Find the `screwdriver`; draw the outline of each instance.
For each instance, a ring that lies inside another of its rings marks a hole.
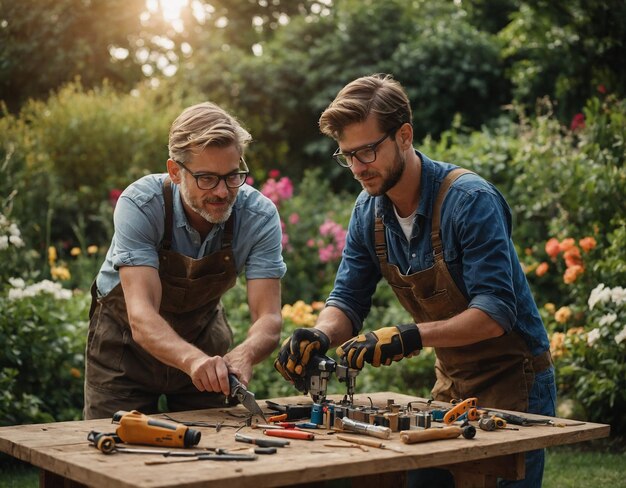
[[[289,441],[285,440],[275,439],[270,439],[256,438],[248,436],[239,433],[235,433],[235,441],[242,442],[252,444],[262,447],[284,447],[289,445]]]

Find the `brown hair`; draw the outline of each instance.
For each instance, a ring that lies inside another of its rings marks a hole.
[[[234,144],[242,156],[245,147],[251,140],[251,136],[240,124],[237,120],[215,104],[210,102],[204,102],[185,109],[176,119],[171,126],[169,136],[169,157],[173,160],[183,162],[188,161],[192,151],[200,152],[208,146],[226,147]]]
[[[404,123],[412,124],[412,114],[409,100],[402,86],[391,75],[381,74],[377,74],[359,78],[346,85],[322,114],[319,120],[319,126],[322,133],[336,140],[341,138],[345,127],[351,124],[364,122],[370,114],[375,114],[381,130],[387,133],[391,133],[399,128]]]

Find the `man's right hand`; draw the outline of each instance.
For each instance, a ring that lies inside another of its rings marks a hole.
[[[229,395],[230,387],[228,378],[229,368],[223,358],[219,356],[209,356],[202,354],[191,363],[188,373],[194,385],[199,391],[216,392],[220,392],[225,395]]]
[[[275,369],[288,381],[293,383],[298,379],[304,377],[306,370],[306,366],[313,355],[318,354],[322,355],[326,353],[330,345],[330,341],[326,334],[315,328],[299,328],[294,331],[293,335],[285,340],[282,345],[274,364]]]

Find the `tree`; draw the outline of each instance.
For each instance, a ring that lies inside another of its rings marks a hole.
[[[92,86],[107,78],[117,86],[129,88],[142,77],[141,68],[132,55],[138,47],[131,44],[131,34],[141,32],[140,13],[145,7],[145,0],[110,0],[106,1],[72,0],[0,0],[0,100],[4,100],[10,109],[14,111],[29,97],[42,98],[65,82],[80,77],[84,86]],[[125,59],[113,58],[109,50],[115,46],[130,51]]]

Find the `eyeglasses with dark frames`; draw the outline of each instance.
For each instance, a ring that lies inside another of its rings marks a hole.
[[[240,167],[242,170],[234,172],[224,175],[220,175],[208,172],[202,172],[194,173],[187,168],[183,162],[173,160],[193,177],[196,181],[198,188],[202,190],[211,190],[218,186],[219,182],[223,180],[228,188],[236,188],[240,187],[245,183],[246,179],[249,174],[249,170],[243,156],[240,159]]]
[[[396,131],[393,131],[386,134],[376,142],[362,146],[352,151],[342,152],[339,147],[333,154],[332,157],[340,166],[348,168],[353,165],[353,158],[357,158],[361,163],[366,164],[372,163],[376,160],[377,150],[378,146],[386,139],[394,135]]]

